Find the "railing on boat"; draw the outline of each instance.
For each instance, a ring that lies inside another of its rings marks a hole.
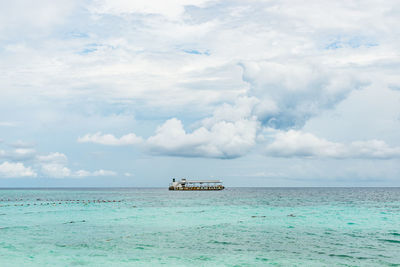
[[[173,183],[170,184],[169,189],[170,190],[180,190],[184,191],[185,190],[194,190],[198,191],[203,190],[223,190],[225,187],[220,183],[223,183],[219,180],[197,180],[189,181],[185,179],[180,179],[182,180],[178,182],[174,179],[173,178]]]
[[[177,187],[171,186],[170,185],[169,190],[199,190],[197,191],[206,190],[220,190],[224,189],[224,186],[220,185],[216,186],[193,186]]]

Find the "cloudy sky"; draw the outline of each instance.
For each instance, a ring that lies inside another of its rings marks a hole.
[[[316,0],[212,1],[200,0],[136,1],[132,0],[56,1],[50,0],[30,1],[0,1],[0,186],[167,186],[172,177],[221,178],[227,186],[400,186],[400,1],[348,0],[326,1]]]

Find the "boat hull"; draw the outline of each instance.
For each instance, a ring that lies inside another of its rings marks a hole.
[[[170,185],[169,190],[174,191],[219,191],[224,189],[225,188],[224,186],[214,187],[175,187],[171,186]]]

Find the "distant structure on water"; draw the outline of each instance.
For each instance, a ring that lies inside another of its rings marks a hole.
[[[169,190],[186,190],[199,191],[218,190],[222,190],[225,188],[220,180],[197,180],[189,181],[185,179],[181,179],[180,181],[176,181],[174,177],[169,187]]]

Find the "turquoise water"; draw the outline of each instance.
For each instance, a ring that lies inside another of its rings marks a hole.
[[[184,192],[170,191],[163,189],[62,189],[40,190],[0,190],[0,266],[218,266],[400,266],[400,188],[229,188],[223,191],[201,192]]]

